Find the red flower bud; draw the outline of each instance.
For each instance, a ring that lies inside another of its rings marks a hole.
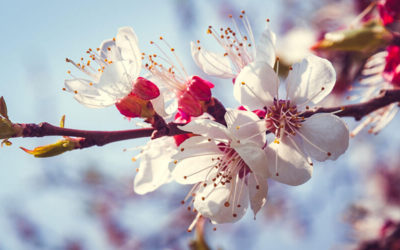
[[[135,94],[140,98],[144,100],[150,100],[155,98],[159,96],[160,92],[157,86],[152,82],[142,77],[138,77],[134,83],[133,84],[133,91],[131,91]]]
[[[397,86],[400,86],[400,46],[391,45],[393,46],[388,46],[387,49],[388,54],[386,58],[386,64],[384,69],[383,76],[387,81]]]
[[[125,116],[128,117],[132,118],[139,117],[149,118],[154,116],[155,112],[152,105],[150,101],[141,99],[138,96],[131,92],[130,94],[116,103],[116,106],[120,113]]]
[[[214,87],[214,85],[210,82],[205,80],[197,76],[193,76],[189,82],[187,84],[187,89],[197,100],[204,101],[209,101],[211,97],[211,89],[209,89]]]
[[[191,92],[187,91],[185,91],[179,96],[178,101],[178,109],[186,114],[190,116],[195,116],[193,117],[199,116],[203,113],[203,109],[201,104],[200,104],[199,100],[192,96]]]
[[[400,4],[398,0],[388,0],[378,3],[378,7],[379,13],[384,24],[385,25],[391,24],[395,21],[400,21]]]

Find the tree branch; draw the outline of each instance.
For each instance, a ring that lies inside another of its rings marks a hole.
[[[342,117],[354,117],[356,121],[360,120],[365,116],[372,112],[384,107],[392,103],[400,102],[400,89],[395,89],[393,90],[382,90],[380,95],[377,97],[365,102],[357,104],[350,104],[350,105],[327,108],[320,107],[314,110],[307,111],[301,114],[305,118],[309,117],[317,113],[330,113],[335,112],[335,115]]]
[[[63,136],[76,137],[80,138],[79,143],[79,148],[81,149],[93,146],[102,146],[109,143],[125,140],[145,137],[158,138],[164,136],[170,136],[187,133],[177,127],[184,124],[171,123],[165,124],[165,127],[156,129],[152,128],[146,128],[129,130],[115,131],[92,131],[72,129],[58,127],[45,122],[38,124],[14,124],[22,128],[22,132],[11,137],[33,137],[56,136]],[[400,102],[400,89],[394,90],[383,90],[379,96],[363,103],[327,108],[320,107],[314,110],[305,111],[300,115],[306,118],[318,113],[330,113],[335,112],[336,115],[342,117],[353,117],[358,121],[370,113],[395,102]],[[216,117],[220,121],[226,111],[218,100],[217,106],[209,109]]]

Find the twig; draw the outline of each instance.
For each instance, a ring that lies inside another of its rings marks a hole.
[[[177,127],[184,124],[168,123],[165,127],[157,129],[151,128],[146,128],[129,130],[115,131],[92,131],[72,129],[58,127],[45,122],[38,124],[15,124],[23,128],[22,133],[12,137],[33,137],[56,136],[64,136],[77,137],[81,138],[79,142],[81,149],[93,146],[102,146],[109,143],[125,140],[145,137],[158,138],[164,136],[170,136],[187,133]],[[353,117],[358,121],[370,113],[395,102],[400,102],[400,89],[393,90],[383,90],[379,96],[363,103],[327,108],[322,107],[302,113],[301,116],[308,117],[318,113],[331,113],[335,112],[336,115],[342,117]],[[217,102],[213,110],[209,110],[216,116],[217,121],[221,121],[224,114],[225,110],[220,102],[216,100]]]

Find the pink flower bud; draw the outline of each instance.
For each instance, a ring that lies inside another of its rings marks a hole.
[[[144,100],[150,100],[155,98],[159,96],[160,92],[157,86],[152,82],[142,77],[138,77],[134,83],[133,84],[133,91],[131,91],[135,94],[140,98]]]
[[[392,45],[393,46],[388,46],[387,49],[388,54],[386,58],[386,64],[384,69],[383,76],[386,80],[397,86],[400,86],[400,46]]]
[[[193,76],[189,82],[187,84],[187,89],[197,100],[204,101],[209,101],[211,97],[211,89],[209,89],[214,87],[214,85],[210,82],[205,80],[197,76]]]
[[[198,99],[195,98],[189,91],[185,91],[179,96],[178,101],[178,109],[186,114],[190,116],[195,116],[193,117],[199,116],[203,113],[203,109]]]
[[[378,3],[378,7],[379,13],[384,24],[385,25],[391,24],[395,21],[400,21],[400,4],[398,0],[386,0]]]
[[[146,100],[144,100],[133,93],[131,92],[130,94],[116,103],[116,106],[120,113],[125,116],[131,118],[140,117],[149,118],[154,116],[155,112],[152,105],[150,101]]]

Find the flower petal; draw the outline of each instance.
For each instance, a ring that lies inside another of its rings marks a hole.
[[[232,182],[234,186],[230,183],[226,183],[225,185],[220,184],[215,187],[211,181],[206,187],[202,186],[196,194],[196,198],[194,202],[194,208],[204,216],[212,220],[213,223],[225,223],[234,222],[242,218],[246,211],[248,206],[248,189],[243,178],[235,178]],[[232,190],[233,194],[230,194]]]
[[[172,177],[169,169],[171,161],[171,156],[177,152],[174,140],[169,137],[164,137],[156,139],[150,141],[145,145],[141,154],[140,155],[141,160],[140,162],[139,171],[136,176],[134,182],[134,189],[136,193],[140,194],[144,194],[153,191],[162,185],[171,181]]]
[[[294,144],[294,140],[283,136],[279,144],[271,143],[265,150],[267,154],[269,161],[268,167],[270,174],[270,178],[271,178],[282,183],[295,186],[303,184],[311,178],[313,170],[312,166],[308,162],[306,157],[303,153],[298,151],[298,147]]]
[[[120,61],[111,64],[106,67],[105,68],[96,87],[107,95],[115,97],[116,100],[121,99],[128,95],[132,90],[133,87],[132,84],[133,79],[128,74],[132,68],[132,65],[126,61]]]
[[[100,108],[110,106],[114,104],[118,99],[113,96],[109,95],[97,87],[97,84],[94,84],[87,80],[83,79],[75,78],[77,79],[65,80],[65,85],[67,90],[71,92],[75,92],[74,98],[79,102],[84,105],[90,108]]]
[[[298,134],[303,136],[303,145],[307,153],[313,158],[319,161],[324,161],[328,159],[335,160],[346,151],[349,143],[349,131],[347,126],[342,119],[332,114],[320,114],[316,114],[308,118],[303,122]]]
[[[265,133],[266,129],[265,125],[265,121],[260,119],[255,113],[248,111],[238,110],[234,110],[228,109],[225,115],[225,120],[227,124],[229,132],[237,139],[241,141],[241,142],[245,142],[245,140],[249,140],[254,143],[255,143],[261,147],[265,144],[266,140],[266,135]]]
[[[272,159],[267,157],[267,155],[263,149],[259,146],[255,144],[251,143],[247,143],[247,144],[234,147],[235,150],[252,171],[253,172],[260,176],[265,178],[269,177],[268,165],[270,165],[268,159]]]
[[[247,179],[248,181],[249,196],[250,202],[250,206],[253,211],[254,215],[254,220],[256,217],[256,215],[260,209],[264,206],[267,200],[268,188],[267,180],[254,174],[249,174]]]
[[[157,114],[164,118],[168,118],[169,116],[165,109],[164,97],[161,93],[157,98],[151,100],[153,107]]]
[[[187,124],[183,126],[179,126],[180,129],[186,131],[201,135],[212,139],[229,139],[228,134],[229,136],[229,132],[226,127],[222,125],[219,123],[206,119],[196,119]]]
[[[234,78],[235,74],[233,73],[231,63],[228,57],[221,54],[210,52],[203,48],[197,45],[193,42],[191,42],[191,49],[192,57],[198,67],[202,69],[206,74],[217,77],[224,78]]]
[[[122,60],[125,60],[132,64],[131,71],[128,73],[136,78],[139,74],[141,69],[142,61],[142,55],[139,48],[138,41],[137,37],[134,31],[131,27],[123,27],[118,30],[115,43],[120,50]]]
[[[178,153],[171,157],[175,160],[176,165],[174,169],[172,174],[174,178],[178,183],[185,184],[194,184],[200,182],[207,181],[207,180],[215,177],[215,173],[216,169],[214,167],[217,162],[216,161],[217,158],[223,155],[222,153],[214,142],[210,142],[207,138],[200,136],[196,136],[186,139],[179,147]]]
[[[275,63],[276,58],[275,49],[276,36],[275,35],[269,28],[266,28],[263,32],[258,43],[257,42],[256,57],[256,61],[263,62],[267,63],[267,64],[273,68]]]
[[[277,95],[279,80],[276,74],[272,68],[267,63],[263,62],[254,62],[249,64],[241,70],[240,74],[236,78],[234,86],[234,95],[235,99],[245,106],[251,110],[257,109],[261,109],[266,106],[269,106],[273,104],[273,100]]]
[[[294,64],[286,80],[286,88],[289,99],[295,104],[307,104],[305,103],[315,104],[319,102],[331,92],[335,84],[336,78],[336,73],[331,63],[327,60],[314,55],[310,55],[304,59],[299,63]]]

